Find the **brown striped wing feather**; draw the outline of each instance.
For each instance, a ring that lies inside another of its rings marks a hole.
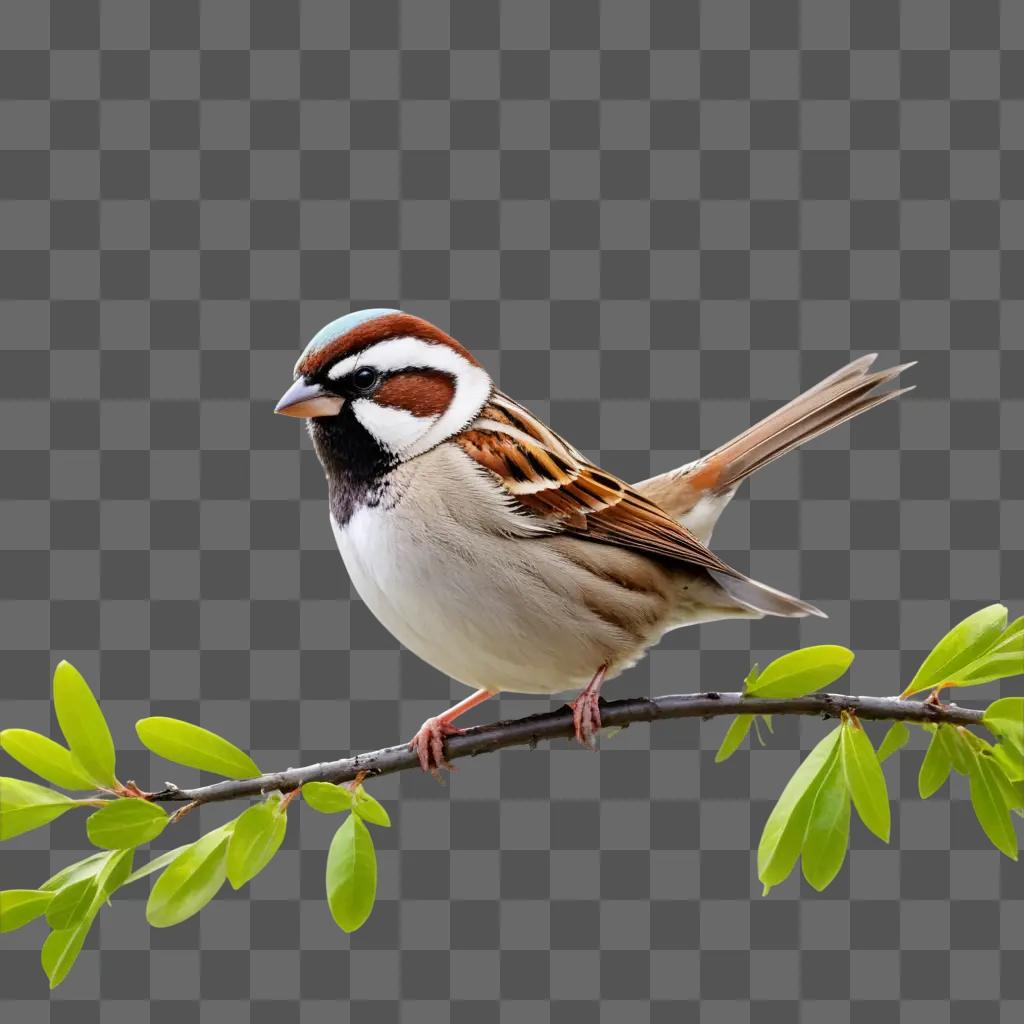
[[[740,574],[708,549],[691,532],[625,482],[592,464],[567,442],[502,393],[497,392],[475,422],[453,440],[473,459],[492,473],[526,513],[534,515],[558,531],[685,562],[740,578]]]

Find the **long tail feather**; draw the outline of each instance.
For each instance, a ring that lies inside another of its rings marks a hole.
[[[896,378],[913,362],[873,373],[869,371],[877,356],[873,354],[860,357],[827,377],[708,455],[692,463],[634,485],[638,490],[693,530],[705,542],[719,515],[739,483],[752,473],[802,444],[870,409],[910,391],[910,387],[878,393],[877,389]]]
[[[876,388],[887,383],[914,364],[909,362],[878,373],[839,376],[836,380],[826,380],[799,396],[708,456],[703,462],[714,469],[716,478],[712,486],[717,492],[730,489],[750,474],[798,446],[874,407],[912,390],[912,386],[878,394],[871,394]]]
[[[809,615],[826,618],[827,614],[815,606],[760,582],[746,577],[736,578],[711,569],[710,574],[734,601],[743,606],[765,615],[788,617],[805,617]]]

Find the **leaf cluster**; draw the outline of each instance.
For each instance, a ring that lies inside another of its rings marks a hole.
[[[156,875],[146,906],[146,918],[151,927],[170,927],[195,915],[213,899],[226,881],[238,890],[267,867],[286,839],[288,808],[297,794],[274,792],[197,840],[152,857],[145,865],[133,870],[136,849],[157,839],[175,819],[132,783],[122,784],[115,775],[116,757],[112,735],[94,694],[78,671],[64,661],[56,669],[53,684],[54,709],[66,746],[31,730],[13,728],[0,731],[0,747],[19,764],[59,790],[24,779],[0,778],[0,839],[8,839],[43,826],[75,807],[92,808],[85,824],[88,841],[100,851],[65,868],[37,888],[0,891],[0,932],[13,931],[43,917],[49,929],[41,951],[41,962],[52,987],[61,984],[75,962],[98,913],[119,888]],[[387,810],[363,788],[310,782],[302,791],[306,803],[321,813],[349,812],[332,840],[326,867],[326,892],[331,913],[340,928],[350,932],[361,926],[372,911],[376,892],[376,855],[367,824],[390,826]],[[251,757],[229,740],[200,726],[168,717],[149,717],[136,723],[137,738],[153,753],[178,764],[232,779],[254,778],[262,773]]]
[[[286,839],[289,809],[298,795],[314,812],[343,816],[331,840],[325,864],[325,889],[330,914],[341,930],[352,932],[368,920],[377,894],[377,866],[371,826],[389,827],[388,811],[360,784],[306,783],[300,791],[272,792],[200,838],[154,856],[139,868],[134,865],[136,849],[157,839],[191,804],[171,816],[151,795],[117,778],[115,744],[101,709],[88,684],[70,664],[61,661],[53,678],[53,706],[64,742],[21,728],[0,731],[0,748],[41,781],[0,777],[0,841],[44,826],[74,808],[90,808],[85,832],[97,852],[64,868],[37,888],[0,891],[0,932],[12,931],[44,918],[48,929],[40,959],[52,987],[61,983],[73,965],[100,910],[120,888],[154,876],[145,912],[151,927],[172,927],[201,911],[227,882],[237,890],[267,868]],[[839,722],[817,743],[791,776],[766,821],[758,847],[758,874],[766,893],[789,876],[799,860],[804,878],[819,891],[833,880],[845,861],[853,811],[874,835],[888,843],[891,829],[889,796],[882,764],[906,744],[911,731],[903,721],[894,720],[876,751],[860,719],[844,711]],[[966,777],[979,826],[997,850],[1016,860],[1019,846],[1012,815],[1024,812],[1024,696],[1008,696],[991,703],[982,718],[992,742],[963,727],[923,722],[929,743],[918,774],[920,797],[929,798],[956,772]],[[1008,625],[1007,608],[994,604],[964,619],[936,644],[902,694],[903,699],[929,691],[928,701],[937,702],[944,688],[973,686],[1024,673],[1024,617]],[[148,717],[135,724],[138,740],[153,753],[177,764],[231,779],[255,779],[262,773],[252,757],[229,740],[203,727],[168,717]],[[761,669],[755,664],[744,681],[742,698],[801,698],[833,684],[847,672],[855,656],[843,646],[821,645],[786,653]],[[729,726],[714,760],[732,757],[752,729],[772,728],[771,716],[739,712]]]

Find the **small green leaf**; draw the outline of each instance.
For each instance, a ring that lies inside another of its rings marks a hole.
[[[134,858],[134,848],[105,852],[106,859],[97,875],[100,902],[106,900],[114,891],[124,885],[132,870]]]
[[[329,849],[326,870],[326,887],[330,911],[337,925],[345,932],[352,932],[359,928],[370,915],[375,901],[377,881],[377,868],[374,847],[369,831],[358,815],[350,814],[336,832]]]
[[[1024,795],[1004,771],[1000,762],[995,756],[995,750],[983,752],[979,755],[982,759],[988,761],[993,770],[992,775],[996,780],[1001,791],[1007,808],[1011,810],[1020,810],[1024,805]]]
[[[1014,746],[1004,743],[998,743],[993,748],[992,755],[1001,766],[1008,779],[1012,782],[1018,782],[1024,780],[1024,756]]]
[[[153,752],[166,759],[179,764],[235,779],[252,778],[262,774],[252,758],[228,740],[206,729],[181,720],[165,717],[149,717],[136,722],[136,731],[142,743]]]
[[[971,750],[957,727],[944,725],[936,728],[936,734],[946,750],[953,768],[958,774],[967,775],[970,767]]]
[[[839,729],[833,729],[812,750],[800,765],[787,784],[766,821],[758,847],[758,876],[764,886],[765,893],[785,879],[793,869],[802,847],[807,823],[818,786],[835,752],[839,738]]]
[[[106,720],[92,691],[80,673],[66,661],[61,661],[56,668],[53,681],[53,704],[58,721],[69,747],[84,771],[93,779],[96,785],[108,788],[115,785],[115,748]]]
[[[878,757],[879,763],[883,763],[907,743],[910,736],[909,730],[903,722],[898,720],[891,723],[878,750]]]
[[[715,756],[715,763],[721,763],[728,759],[739,747],[745,739],[754,721],[754,715],[737,715],[730,724],[724,736],[720,746]]]
[[[853,652],[844,647],[833,645],[822,645],[804,648],[779,657],[769,664],[745,691],[752,696],[776,698],[792,698],[806,695],[832,683],[846,672],[854,657]]]
[[[1006,627],[1008,613],[1006,607],[1000,604],[993,604],[972,614],[955,626],[931,651],[902,695],[903,698],[948,682],[961,670],[994,645]]]
[[[102,854],[102,865],[94,880],[84,880],[95,888],[92,903],[74,926],[50,932],[41,950],[42,965],[50,981],[51,990],[60,984],[70,970],[78,956],[94,920],[105,899],[121,884],[130,870],[133,854],[130,849]],[[80,880],[73,885],[80,885],[84,881]]]
[[[54,893],[42,890],[15,890],[0,891],[0,933],[11,932],[29,923],[45,913],[48,905],[54,897]]]
[[[41,885],[40,889],[54,892],[73,882],[85,877],[93,877],[100,871],[109,855],[106,851],[100,851],[84,859],[70,864],[62,869]]]
[[[933,734],[919,771],[918,784],[919,794],[922,799],[926,799],[932,795],[945,784],[952,768],[952,762],[947,744],[943,740],[941,725]]]
[[[186,848],[169,865],[153,886],[146,908],[146,918],[151,926],[160,928],[175,925],[198,913],[216,894],[226,878],[227,847],[230,836],[229,831],[222,828],[208,834]]]
[[[1016,675],[1024,674],[1024,617],[1020,617],[1005,629],[992,646],[973,662],[957,673],[956,685],[968,686]]]
[[[5,840],[43,826],[73,807],[78,806],[78,802],[66,795],[24,780],[9,778],[0,778],[0,840]]]
[[[951,685],[962,687],[978,685],[1000,679],[1024,674],[1024,651],[1006,652],[986,654],[966,669],[956,675]]]
[[[877,836],[885,842],[889,842],[890,830],[890,808],[885,779],[873,747],[865,731],[848,718],[842,728],[840,747],[843,770],[852,800],[863,823]]]
[[[96,877],[83,878],[60,889],[55,895],[46,913],[48,923],[53,930],[61,930],[74,927],[82,921],[90,911],[98,891],[98,881]]]
[[[123,884],[127,885],[142,879],[163,868],[174,860],[192,844],[185,844],[163,853],[153,858],[131,874],[125,879]]]
[[[756,682],[760,674],[760,670],[759,665],[755,663],[750,670],[743,682],[743,693],[748,693],[750,689]]]
[[[376,799],[366,792],[361,784],[353,792],[353,809],[356,814],[365,821],[383,827],[391,827],[391,821],[387,811]]]
[[[990,732],[1002,738],[1024,753],[1024,697],[1007,697],[993,702],[984,712],[983,723]]]
[[[999,769],[990,758],[975,754],[972,760],[969,776],[971,801],[979,822],[986,835],[997,849],[1013,860],[1018,858],[1017,838],[998,776]]]
[[[250,807],[237,818],[229,843],[227,858],[227,877],[233,888],[237,889],[248,882],[267,866],[284,841],[287,825],[287,814],[279,811],[276,801],[267,801]]]
[[[86,823],[88,838],[93,845],[107,849],[124,849],[144,844],[156,838],[168,824],[168,817],[164,809],[158,805],[139,798],[121,798],[110,803],[90,816]]]
[[[348,789],[342,786],[323,782],[309,782],[302,786],[301,792],[304,800],[312,808],[321,813],[338,813],[352,808],[352,798]]]
[[[81,951],[95,915],[89,915],[75,927],[51,932],[44,942],[41,952],[41,961],[43,968],[49,979],[51,989],[56,988],[64,979],[77,959]]]
[[[96,784],[80,765],[70,750],[43,735],[30,730],[11,728],[0,731],[0,747],[27,769],[54,785],[71,790],[87,790],[96,788]]]
[[[835,877],[844,862],[849,841],[850,799],[839,758],[833,755],[831,766],[825,774],[818,788],[808,819],[802,852],[802,872],[809,884],[818,891],[822,891]]]

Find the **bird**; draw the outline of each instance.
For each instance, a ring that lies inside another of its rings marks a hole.
[[[472,694],[424,723],[408,743],[423,769],[437,776],[447,767],[446,738],[464,731],[454,721],[498,692],[549,694],[578,691],[571,703],[575,738],[593,748],[601,726],[600,693],[604,683],[633,665],[670,630],[713,620],[824,616],[820,608],[751,578],[725,562],[708,547],[714,525],[746,477],[812,438],[911,389],[880,389],[913,363],[873,372],[874,354],[855,359],[730,441],[686,465],[631,485],[599,467],[519,402],[501,391],[473,354],[445,331],[413,313],[379,308],[353,311],[325,325],[308,343],[274,412],[304,419],[326,478],[330,525],[352,585],[371,612],[406,648],[442,673],[473,689]]]

